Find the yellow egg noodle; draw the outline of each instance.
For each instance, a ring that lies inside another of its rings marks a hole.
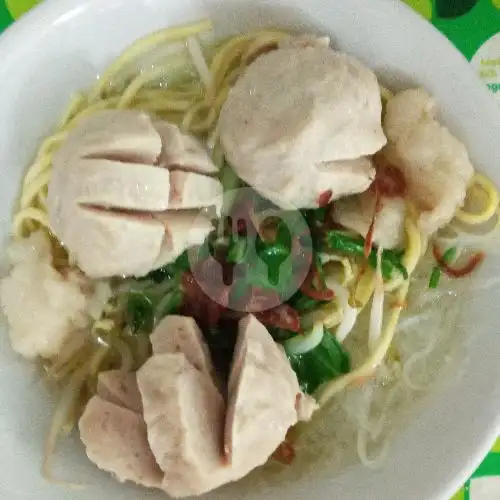
[[[376,367],[382,362],[386,355],[395,333],[400,314],[404,306],[404,302],[408,291],[409,281],[405,280],[397,290],[395,295],[397,302],[395,306],[391,308],[391,312],[376,348],[367,360],[360,366],[354,370],[326,384],[321,388],[318,398],[320,405],[324,405],[336,394],[357,379],[371,375]],[[422,243],[422,237],[415,223],[410,216],[406,216],[405,227],[407,244],[403,261],[406,265],[409,276],[413,272],[420,257],[423,246]],[[374,287],[372,279],[370,284],[366,287],[370,290],[367,295],[372,295]]]
[[[486,195],[488,200],[481,211],[477,212],[468,212],[461,208],[456,212],[456,219],[461,222],[472,225],[485,223],[493,217],[497,211],[500,200],[498,191],[494,183],[483,174],[475,173],[469,187],[469,194],[478,188],[483,190]]]
[[[202,37],[212,30],[212,24],[208,19],[197,23],[159,31],[135,42],[112,63],[89,91],[76,94],[63,114],[54,133],[44,140],[24,178],[18,209],[13,219],[12,234],[17,239],[26,237],[35,230],[43,229],[50,235],[47,200],[53,156],[77,121],[98,111],[112,109],[139,109],[175,123],[183,130],[199,137],[210,149],[215,165],[222,167],[225,155],[217,139],[217,123],[219,114],[231,87],[249,64],[258,56],[291,36],[280,30],[267,30],[231,37],[215,44],[202,43]],[[67,354],[48,364],[46,368],[48,377],[64,387],[46,442],[44,472],[49,477],[49,460],[59,435],[72,429],[77,419],[80,390],[85,387],[91,394],[99,372],[111,356],[118,357],[123,370],[131,370],[135,362],[130,346],[121,338],[117,322],[118,306],[112,299],[105,308],[102,317],[92,324],[89,341],[67,347]],[[375,346],[364,361],[352,371],[324,385],[317,394],[321,406],[350,385],[372,375],[377,367],[386,359],[397,330],[397,326],[408,292],[409,280],[400,274],[383,285],[384,294],[395,300]],[[361,266],[356,258],[324,254],[325,269],[337,274],[339,265],[342,277],[339,284],[352,292],[350,301],[357,314],[365,308],[375,294],[377,274],[375,270]],[[466,226],[478,226],[498,217],[499,193],[493,183],[484,175],[475,173],[466,195],[475,211],[462,208],[457,211],[456,220]],[[420,232],[414,210],[409,209],[405,221],[406,246],[402,262],[410,277],[426,250],[429,242]],[[310,317],[311,324],[320,319],[326,327],[333,328],[342,322],[345,312],[339,298],[335,298],[332,302]],[[171,51],[159,62],[155,62],[149,69],[133,68],[150,54],[163,49]],[[368,462],[364,431],[358,435],[358,453]],[[391,90],[381,87],[381,97],[386,101],[393,97]],[[140,348],[147,356],[147,344]]]

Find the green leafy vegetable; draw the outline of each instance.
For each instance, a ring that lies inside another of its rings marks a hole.
[[[325,243],[328,249],[347,254],[364,257],[364,242],[363,238],[358,238],[349,236],[339,231],[333,230],[326,232],[325,239]],[[382,253],[382,273],[385,280],[390,280],[395,269],[402,274],[405,279],[409,277],[406,269],[402,263],[402,259],[404,252],[400,250],[384,250]],[[368,257],[368,263],[372,268],[376,268],[377,260],[377,253],[374,247]]]
[[[302,354],[295,355],[287,351],[287,355],[292,367],[298,378],[301,389],[306,393],[310,394],[314,393],[317,388],[323,384],[349,372],[350,368],[350,360],[349,355],[342,346],[329,332],[325,331],[321,342],[312,350]]]
[[[175,313],[179,309],[182,304],[183,298],[183,294],[180,288],[173,290],[165,295],[158,304],[155,309],[155,316],[157,321],[161,319],[170,314]]]
[[[148,333],[151,332],[154,326],[154,305],[150,298],[143,293],[133,291],[128,294],[126,309],[126,314],[125,318],[127,323],[131,328],[134,333],[144,332]]]
[[[316,309],[326,302],[322,301],[319,301],[310,297],[309,297],[300,291],[297,291],[291,298],[288,302],[292,307],[300,313],[304,313],[309,312]]]
[[[297,335],[296,333],[285,329],[273,327],[268,327],[268,330],[271,335],[276,342],[282,343],[291,338]]]
[[[125,321],[130,327],[134,333],[151,333],[157,322],[167,315],[178,311],[183,302],[183,293],[180,287],[182,275],[190,269],[190,265],[187,250],[173,262],[159,269],[153,271],[136,282],[126,294]]]

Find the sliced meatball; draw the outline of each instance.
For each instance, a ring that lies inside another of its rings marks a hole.
[[[164,231],[164,240],[154,266],[156,268],[160,267],[174,260],[185,250],[190,247],[202,244],[213,228],[211,219],[205,214],[196,210],[184,210],[180,211],[170,211],[154,214],[154,219],[162,224]]]
[[[170,175],[168,171],[150,165],[137,163],[125,164],[119,161],[104,159],[75,159],[67,168],[68,181],[65,186],[65,197],[70,189],[75,203],[98,206],[115,209],[146,211],[164,211],[170,207],[169,197],[172,189]]]
[[[125,373],[120,370],[109,370],[98,374],[97,393],[101,398],[114,404],[133,411],[138,414],[142,415],[142,404],[141,397],[137,383],[135,372],[129,372]]]
[[[381,98],[376,75],[354,58],[318,44],[297,45],[272,51],[258,57],[235,84],[222,108],[219,123],[220,138],[227,158],[237,175],[265,196],[284,208],[316,208],[324,198],[323,194],[330,191],[332,200],[366,190],[373,180],[375,172],[372,165],[365,157],[378,151],[387,142],[381,125]]]
[[[170,170],[178,170],[189,171],[207,175],[216,174],[218,170],[203,146],[198,140],[191,136],[182,132],[176,125],[165,121],[157,121],[155,126],[162,140],[163,147],[159,161],[160,166],[166,167]]]
[[[308,395],[301,392],[298,394],[296,404],[297,416],[299,421],[307,422],[311,420],[315,412],[319,409],[319,405],[313,397]]]
[[[89,277],[96,278],[107,276],[119,276],[123,275],[142,276],[148,273],[161,251],[165,238],[165,229],[163,225],[154,219],[151,215],[143,214],[111,212],[101,209],[76,205],[65,216],[64,242],[78,265]]]
[[[202,494],[219,486],[229,480],[229,470],[223,466],[222,445],[225,406],[223,399],[211,378],[191,365],[183,353],[154,355],[138,371],[137,378],[142,397],[149,444],[164,475],[162,486],[169,495],[176,497]]]
[[[80,436],[85,447],[89,459],[101,469],[111,473],[121,482],[132,481],[140,485],[148,487],[160,487],[163,476],[150,449],[147,437],[146,426],[141,416],[130,410],[106,401],[99,396],[94,396],[88,403],[82,416],[79,421]]]
[[[256,467],[264,464],[283,441],[289,428],[298,422],[297,401],[300,390],[296,376],[287,360],[267,330],[252,314],[240,320],[238,338],[229,380],[229,396],[225,427],[224,446],[226,455],[232,466],[234,479],[242,477]]]
[[[214,206],[218,207],[222,205],[222,199],[223,191],[221,183],[216,179],[192,172],[178,171],[172,171],[170,174],[170,193],[168,207],[171,209],[188,209]]]
[[[158,325],[150,337],[151,342],[154,354],[160,354],[181,352],[185,355],[188,362],[201,372],[209,376],[215,381],[215,372],[208,347],[201,331],[193,318],[185,316],[175,315],[168,315]]]
[[[88,157],[113,159],[118,161],[122,161],[153,164],[157,161],[162,149],[162,141],[149,116],[143,112],[135,110],[105,110],[80,119],[67,138],[54,156],[54,163],[66,163],[75,158],[83,158]]]

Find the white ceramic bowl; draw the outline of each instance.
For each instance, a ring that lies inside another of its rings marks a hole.
[[[41,138],[49,131],[73,91],[87,86],[126,45],[146,33],[166,26],[211,16],[220,35],[271,24],[331,34],[335,46],[354,54],[378,72],[392,86],[401,87],[411,83],[424,85],[438,98],[444,121],[465,143],[477,168],[489,173],[500,186],[500,114],[497,106],[479,83],[468,64],[438,32],[398,1],[384,0],[182,0],[46,0],[0,37],[0,206],[2,239],[7,239],[10,218],[23,171]],[[494,306],[500,301],[498,285],[476,291],[462,327],[469,341],[467,362],[459,361],[456,377],[436,390],[415,412],[401,432],[383,469],[375,471],[355,467],[337,476],[326,461],[319,461],[308,474],[298,474],[294,481],[278,481],[254,490],[251,482],[210,494],[209,499],[346,499],[400,500],[449,498],[480,462],[500,429],[500,320]],[[0,497],[10,500],[114,499],[162,498],[157,494],[119,485],[88,463],[77,440],[62,447],[56,461],[57,475],[90,484],[84,491],[71,491],[46,483],[39,475],[43,439],[52,407],[32,368],[15,357],[9,349],[6,332],[0,334]],[[495,278],[500,264],[499,257],[487,260],[481,271],[483,277]]]

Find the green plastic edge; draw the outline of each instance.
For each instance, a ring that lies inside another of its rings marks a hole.
[[[4,0],[0,0],[0,33],[4,30],[14,21],[10,13],[7,8],[6,4]]]

